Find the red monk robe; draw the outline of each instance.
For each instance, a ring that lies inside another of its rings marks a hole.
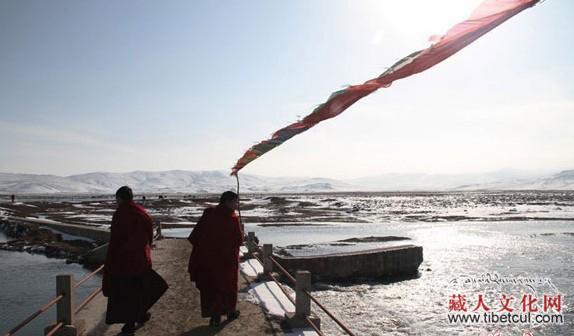
[[[150,273],[152,265],[151,256],[151,244],[153,240],[153,222],[142,206],[131,201],[126,200],[119,205],[112,218],[111,233],[105,265],[102,287],[104,295],[108,297],[108,306],[106,320],[107,324],[136,322],[146,318],[145,317],[149,304],[145,302],[147,292],[145,282],[146,276]]]
[[[190,257],[188,268],[191,280],[196,283],[196,287],[200,290],[202,317],[210,317],[218,321],[221,315],[227,314],[228,316],[236,314],[236,309],[238,285],[239,248],[243,241],[243,236],[238,218],[235,212],[235,207],[221,203],[216,207],[206,209],[188,239],[193,246],[192,253]]]

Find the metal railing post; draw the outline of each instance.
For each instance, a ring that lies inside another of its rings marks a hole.
[[[273,264],[271,259],[269,258],[272,256],[273,250],[272,244],[264,244],[263,247],[263,270],[265,274],[270,273],[273,271]]]
[[[246,245],[249,253],[253,253],[257,251],[255,240],[255,232],[248,232]]]
[[[103,265],[74,284],[73,276],[69,274],[57,275],[56,280],[56,297],[46,304],[5,334],[5,336],[12,336],[40,315],[55,305],[57,306],[57,322],[44,328],[44,335],[49,336],[72,336],[83,335],[85,328],[85,322],[76,318],[76,314],[83,308],[97,295],[101,292],[101,288],[99,288],[91,294],[81,304],[74,308],[74,301],[75,289],[87,281],[102,270],[104,267]]]
[[[158,220],[156,223],[157,223],[157,239],[161,239],[163,238],[162,234],[162,230],[161,221]]]
[[[62,275],[57,275],[56,281],[56,285],[57,295],[63,295],[64,297],[57,304],[57,322],[66,325],[74,325],[74,310],[73,306],[74,302],[73,279],[72,275],[68,274],[64,274]]]
[[[305,291],[311,291],[311,273],[308,271],[297,271],[296,276],[296,296],[295,315],[299,317],[305,317],[311,315],[311,303],[310,298],[306,295]]]
[[[56,309],[57,309],[57,320],[55,325],[48,326],[44,330],[44,335],[55,336],[76,336],[82,333],[84,329],[84,325],[83,321],[77,321],[75,318],[74,299],[74,287],[72,274],[64,274],[62,275],[57,275],[56,280],[56,285],[57,295],[62,296],[62,299],[58,301]]]

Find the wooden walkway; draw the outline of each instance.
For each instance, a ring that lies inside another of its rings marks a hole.
[[[155,242],[155,247],[152,252],[153,265],[155,270],[164,277],[170,287],[166,293],[150,311],[152,315],[152,319],[136,332],[136,335],[148,336],[165,335],[187,336],[204,335],[284,335],[277,321],[268,319],[259,306],[252,303],[239,300],[238,307],[242,314],[238,319],[226,324],[224,320],[219,328],[208,327],[208,319],[201,318],[199,298],[199,292],[190,281],[187,272],[187,262],[192,246],[184,239],[166,239]],[[89,336],[113,336],[120,335],[120,324],[109,326],[105,324],[104,317],[107,299],[100,294],[97,298],[88,305],[76,318],[85,321]],[[248,285],[246,280],[240,276],[240,293],[247,290]]]

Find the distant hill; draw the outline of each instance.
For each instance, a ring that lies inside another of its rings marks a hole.
[[[153,172],[137,171],[126,173],[117,173],[97,172],[63,177],[51,175],[0,173],[0,193],[9,194],[13,193],[20,194],[84,193],[113,193],[119,186],[129,185],[138,193],[148,192],[161,193],[177,192],[186,193],[219,193],[226,190],[236,190],[236,179],[221,171],[190,171],[174,170],[170,171]],[[337,180],[322,178],[277,178],[252,175],[241,175],[241,191],[245,192],[260,193],[287,192],[311,192],[344,191],[356,190],[361,188]]]
[[[241,191],[251,193],[300,193],[350,191],[440,191],[501,190],[574,190],[574,170],[568,170],[553,174],[547,174],[516,170],[503,170],[495,172],[480,174],[438,175],[428,174],[386,174],[356,179],[342,180],[323,178],[271,177],[241,174]],[[117,173],[97,172],[64,177],[51,175],[0,173],[0,193],[12,194],[99,193],[113,193],[119,186],[129,185],[138,193],[168,193],[172,192],[189,193],[219,193],[225,190],[233,190],[237,187],[235,178],[222,171],[193,171],[173,170],[156,172],[137,171],[126,173]]]
[[[471,184],[459,186],[457,190],[491,190],[495,189],[500,190],[574,190],[574,170],[567,170],[559,173],[544,177],[532,178],[526,178],[506,180],[495,181],[479,184]]]
[[[574,189],[571,184],[569,188],[567,183],[559,183],[558,181],[562,179],[546,172],[537,172],[513,169],[505,169],[492,172],[476,174],[387,174],[347,180],[349,184],[357,185],[369,190],[390,191],[438,191],[461,190],[491,190],[496,189],[500,190],[531,189]],[[544,184],[540,182],[534,182],[556,178],[556,182]],[[539,185],[535,188],[528,188],[528,185],[534,186]]]

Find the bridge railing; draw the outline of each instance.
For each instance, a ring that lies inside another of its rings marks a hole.
[[[295,317],[305,320],[308,324],[318,335],[323,336],[324,334],[320,329],[320,324],[318,320],[311,318],[311,301],[317,305],[322,310],[347,334],[353,336],[355,335],[347,326],[314,297],[311,293],[311,273],[308,271],[297,271],[294,278],[273,256],[273,248],[272,244],[264,244],[262,247],[258,245],[254,232],[248,232],[246,243],[249,253],[255,257],[263,266],[263,273],[274,281],[292,303],[295,307]],[[282,285],[273,274],[274,268],[281,272],[295,287],[295,299],[284,289]],[[260,259],[255,252],[260,253],[261,257]]]
[[[50,336],[54,335],[63,328],[68,329],[68,333],[74,333],[73,330],[76,330],[75,323],[75,315],[79,312],[101,292],[101,288],[96,289],[90,294],[79,304],[76,307],[74,303],[76,289],[102,271],[105,266],[101,265],[95,270],[88,274],[78,281],[74,283],[72,274],[65,274],[57,275],[56,280],[56,297],[36,311],[5,334],[5,336],[10,336],[14,335],[37,317],[56,305],[56,323],[49,329],[45,331],[45,336]]]
[[[101,265],[96,269],[78,281],[74,283],[73,276],[69,274],[56,275],[56,297],[36,311],[16,326],[7,332],[4,336],[10,336],[14,335],[40,315],[47,311],[55,305],[57,305],[57,317],[56,322],[50,329],[45,331],[45,336],[52,336],[62,329],[66,329],[66,335],[73,335],[76,333],[75,316],[91,302],[102,290],[101,286],[91,293],[78,305],[74,307],[75,293],[75,289],[79,287],[99,273],[103,271],[105,265]],[[153,240],[162,239],[161,228],[161,224],[158,220],[156,224],[156,232]]]
[[[248,250],[263,266],[265,275],[269,276],[278,286],[295,307],[295,317],[303,320],[321,336],[325,335],[320,329],[320,321],[311,317],[311,301],[324,311],[335,323],[349,335],[354,336],[354,334],[350,329],[311,294],[311,273],[307,271],[297,271],[294,278],[273,256],[273,246],[265,243],[262,247],[257,244],[254,232],[249,232],[246,243]],[[102,291],[101,287],[93,291],[79,304],[75,307],[75,290],[99,273],[103,271],[104,266],[102,265],[75,283],[72,275],[68,274],[58,275],[56,279],[56,297],[36,311],[5,334],[5,336],[13,336],[37,317],[57,305],[57,316],[56,323],[45,330],[45,336],[52,336],[65,329],[66,335],[75,335],[78,331],[75,325],[75,317],[85,307]],[[280,271],[295,287],[295,299],[288,293],[273,273],[274,268]],[[261,258],[257,256],[255,252],[260,252]]]

